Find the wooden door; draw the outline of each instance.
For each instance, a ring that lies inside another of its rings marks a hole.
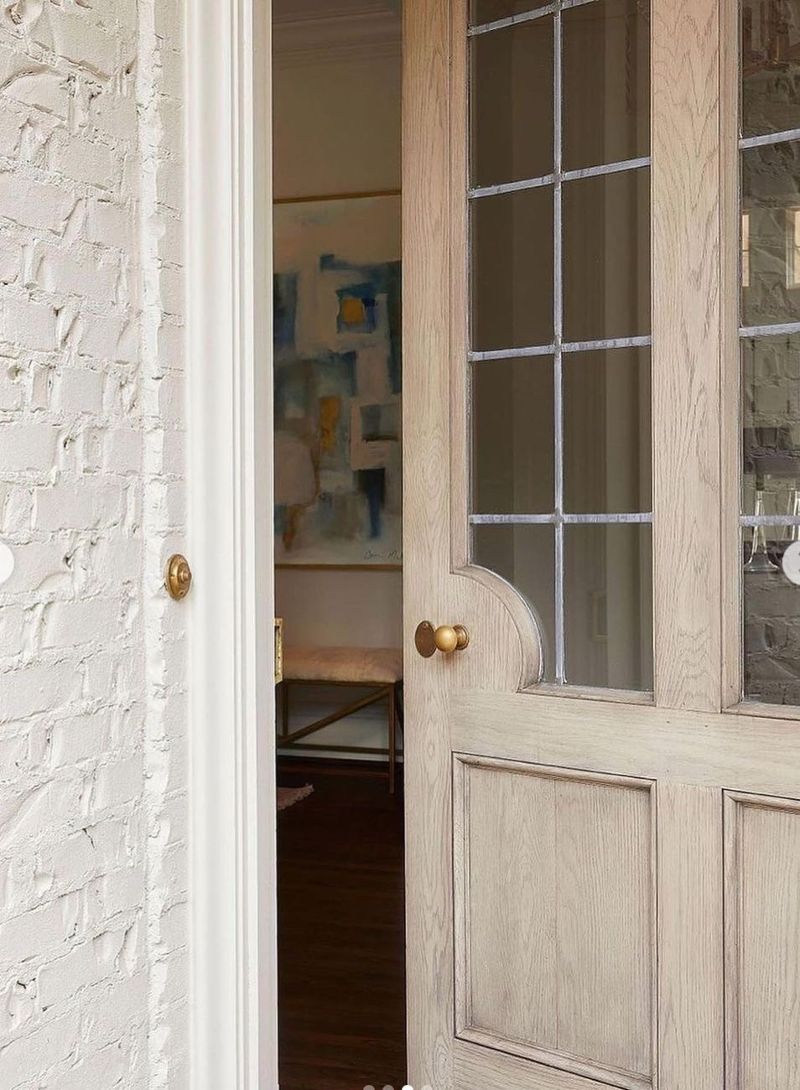
[[[800,314],[792,261],[800,250],[795,176],[800,123],[786,79],[796,75],[798,4],[726,0],[405,0],[404,160],[405,576],[409,1083],[438,1090],[583,1090],[608,1086],[680,1090],[791,1090],[800,1081],[800,704],[795,588],[781,568],[799,524],[795,482]],[[464,648],[428,654],[431,629],[416,632],[426,620],[433,627],[463,625],[470,639]]]

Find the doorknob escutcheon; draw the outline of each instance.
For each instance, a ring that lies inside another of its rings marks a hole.
[[[463,650],[468,646],[470,639],[467,629],[462,625],[441,625],[435,628],[430,621],[423,621],[418,626],[415,633],[415,645],[418,652],[422,657],[429,658],[438,650],[444,654],[450,654],[454,652]]]

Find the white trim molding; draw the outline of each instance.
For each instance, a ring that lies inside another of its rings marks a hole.
[[[193,0],[187,6],[187,153],[188,333],[190,556],[195,578],[190,604],[191,659],[190,784],[192,863],[192,1075],[192,1090],[270,1090],[277,1087],[277,1011],[274,806],[274,691],[272,678],[271,345],[270,13],[270,0]]]

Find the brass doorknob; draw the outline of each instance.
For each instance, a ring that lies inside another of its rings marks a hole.
[[[165,575],[165,586],[170,596],[175,600],[182,600],[190,591],[192,580],[192,573],[188,562],[182,554],[175,554],[168,559]]]
[[[444,654],[448,654],[465,649],[469,643],[469,635],[467,629],[462,625],[442,625],[435,628],[429,621],[423,621],[418,626],[415,633],[415,645],[418,652],[421,656],[426,658],[431,657],[437,649]]]

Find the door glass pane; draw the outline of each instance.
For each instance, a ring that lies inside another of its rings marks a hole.
[[[649,4],[644,0],[594,0],[576,5],[555,0],[552,12],[472,35],[470,110],[473,119],[470,204],[471,243],[470,388],[472,463],[471,509],[472,561],[504,575],[531,603],[546,631],[545,678],[557,683],[648,689],[652,676],[650,528],[651,514],[650,398]],[[536,28],[536,54],[546,76],[535,98],[517,104],[508,69],[516,63],[509,40],[523,41],[522,28]],[[541,54],[546,40],[552,54]]]
[[[742,282],[742,322],[745,327],[800,321],[800,179],[800,142],[788,142],[747,149],[742,154],[741,189],[742,210],[747,234],[748,273]]]
[[[741,559],[743,618],[743,697],[771,703],[800,705],[800,591],[797,558],[800,553],[800,180],[800,141],[785,138],[800,127],[800,1],[791,0],[762,4],[741,0],[741,302],[740,327],[741,389]]]
[[[651,510],[651,442],[650,409],[651,401],[650,348],[645,347],[566,354],[563,363],[564,404],[564,507],[568,513],[597,513],[646,512]]]
[[[554,413],[552,356],[485,361],[475,364],[472,369],[473,489],[473,510],[480,514],[541,513],[554,511]]]
[[[650,525],[569,525],[566,529],[565,561],[571,577],[565,582],[567,658],[567,681],[572,684],[615,689],[648,690],[652,688],[653,651],[651,587],[652,551]]]
[[[564,78],[563,131],[565,169],[570,170],[623,161],[650,155],[650,122],[649,115],[650,81],[649,48],[650,23],[649,8],[638,0],[606,0],[602,3],[590,3],[566,10],[563,15]]]
[[[551,187],[519,191],[483,198],[472,202],[472,346],[475,351],[496,350],[553,343],[553,196]]]
[[[761,525],[743,527],[742,560],[744,588],[745,693],[751,698],[770,702],[800,704],[800,588],[789,581],[782,568],[788,548],[799,549],[800,525],[787,521],[800,515],[800,333],[793,335],[742,339],[742,417],[743,477],[742,502],[744,515],[760,521]]]
[[[546,17],[475,37],[471,41],[472,81],[482,88],[482,94],[472,103],[471,118],[472,147],[471,166],[472,185],[477,187],[539,177],[552,171],[553,149],[553,18]]]
[[[477,525],[473,532],[473,562],[498,574],[512,584],[528,603],[538,619],[543,645],[543,680],[555,681],[555,602],[554,531],[550,525]]]
[[[745,137],[758,136],[766,133],[783,132],[800,128],[800,0],[744,0],[741,7],[742,87],[742,132]]]
[[[563,189],[564,233],[564,339],[569,342],[640,336],[650,333],[650,183],[649,170],[632,170],[624,172],[566,182]]]

